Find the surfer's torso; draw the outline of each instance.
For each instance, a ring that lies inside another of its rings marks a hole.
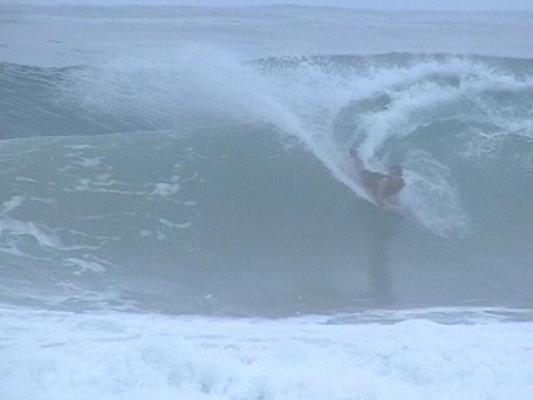
[[[365,169],[359,171],[359,177],[362,184],[366,190],[378,204],[381,208],[390,208],[391,206],[389,199],[393,196],[400,192],[405,185],[404,179],[400,176],[394,176],[372,171]]]

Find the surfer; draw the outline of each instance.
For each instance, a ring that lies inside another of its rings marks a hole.
[[[394,165],[389,168],[389,174],[385,174],[378,172],[368,170],[355,149],[350,149],[350,155],[354,162],[358,180],[373,199],[382,210],[397,213],[396,207],[391,202],[392,198],[404,188],[405,184],[401,165]]]

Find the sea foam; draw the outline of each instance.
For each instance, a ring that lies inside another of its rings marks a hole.
[[[2,329],[0,352],[0,396],[6,400],[29,398],[50,399],[175,399],[332,399],[442,399],[489,400],[525,399],[531,396],[531,336],[530,322],[501,322],[496,318],[452,324],[436,323],[421,314],[416,320],[363,322],[337,322],[325,317],[306,317],[277,320],[162,316],[110,312],[77,314],[6,308],[1,308],[0,315]],[[461,310],[447,310],[460,315]]]

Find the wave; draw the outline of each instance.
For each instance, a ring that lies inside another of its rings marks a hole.
[[[387,54],[372,56],[328,56],[268,58],[242,62],[225,53],[189,48],[153,61],[149,58],[110,60],[107,65],[49,69],[1,63],[0,90],[2,135],[0,161],[4,186],[0,216],[0,250],[7,270],[3,298],[20,298],[21,291],[10,292],[9,281],[26,288],[29,303],[62,287],[59,302],[82,302],[72,294],[82,288],[92,302],[102,286],[133,298],[168,308],[169,296],[189,311],[201,308],[247,313],[250,309],[291,310],[333,309],[347,303],[375,301],[368,285],[380,301],[409,305],[417,302],[409,293],[408,271],[416,265],[439,275],[441,269],[461,270],[465,280],[474,280],[486,272],[489,283],[480,296],[486,301],[495,284],[501,297],[520,304],[528,290],[509,293],[518,271],[527,270],[529,226],[524,220],[530,209],[531,81],[530,60],[451,55]],[[348,150],[355,147],[372,170],[385,170],[391,163],[403,164],[407,186],[399,201],[409,215],[403,221],[381,215],[350,176]],[[139,276],[152,276],[150,269],[158,270],[157,284],[140,285]],[[407,286],[390,284],[389,262],[398,267],[395,278]],[[427,247],[427,255],[413,253],[413,243]],[[517,273],[502,279],[504,263]],[[503,239],[501,225],[514,227]],[[463,271],[467,262],[477,265],[471,272]],[[458,298],[477,301],[464,291]],[[324,267],[332,273],[322,284]],[[233,293],[227,289],[238,283],[242,286]],[[451,297],[444,292],[434,300]],[[444,283],[454,279],[443,275]]]

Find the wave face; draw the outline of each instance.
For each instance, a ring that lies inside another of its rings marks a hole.
[[[134,307],[170,312],[277,315],[345,310],[371,306],[392,307],[478,304],[520,306],[530,305],[530,277],[531,157],[531,60],[470,56],[399,54],[266,58],[243,63],[224,53],[187,48],[152,62],[147,59],[115,59],[100,67],[42,68],[0,63],[0,257],[1,263],[0,298],[3,302],[31,304],[36,302],[57,308]],[[371,169],[384,170],[393,162],[403,165],[407,185],[399,200],[406,218],[382,215],[352,178],[347,153],[354,146]]]

